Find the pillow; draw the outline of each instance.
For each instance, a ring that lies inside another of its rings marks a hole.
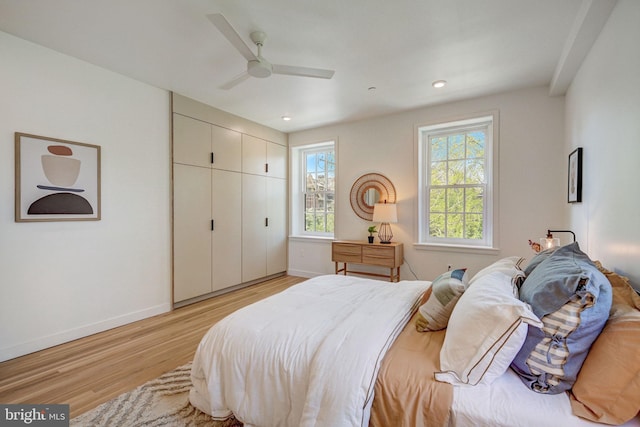
[[[538,327],[542,324],[528,306],[513,295],[512,277],[500,271],[493,271],[478,278],[462,295],[451,316],[440,355],[441,371],[435,373],[436,380],[456,385],[466,385],[489,384],[504,373],[519,350],[526,337],[528,324]]]
[[[558,247],[552,247],[554,248],[547,249],[536,254],[527,265],[524,270],[524,274],[527,276],[543,261],[549,257]]]
[[[424,292],[422,296],[421,297],[420,301],[418,304],[418,306],[425,304],[431,295],[432,291],[432,286],[429,286]]]
[[[458,269],[441,274],[433,281],[430,294],[424,293],[427,298],[426,302],[419,307],[416,322],[416,329],[421,332],[440,330],[446,328],[450,316],[458,300],[463,293],[468,283],[466,269]]]
[[[531,305],[533,311],[541,320],[544,325],[542,329],[530,327],[525,342],[512,363],[512,368],[529,388],[540,393],[556,394],[571,389],[574,383],[590,347],[600,333],[608,317],[611,304],[611,286],[606,278],[580,249],[577,242],[557,249],[538,265],[525,280],[520,289],[520,298]]]
[[[640,409],[640,297],[631,286],[626,278],[604,269],[596,261],[596,266],[603,272],[611,284],[613,291],[613,300],[609,318],[603,330],[591,348],[574,385],[570,396],[573,413],[578,416],[601,423],[620,425],[634,418]]]
[[[510,276],[514,285],[518,283],[519,280],[524,278],[524,274],[520,267],[521,264],[525,259],[517,256],[513,256],[511,257],[503,258],[493,263],[479,271],[469,282],[469,286],[482,277],[493,272],[498,271]],[[513,289],[517,298],[517,288]]]

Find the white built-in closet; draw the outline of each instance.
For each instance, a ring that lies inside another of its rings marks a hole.
[[[231,288],[283,273],[286,269],[287,156],[286,135],[173,93],[173,278],[174,304],[180,305],[207,297]]]

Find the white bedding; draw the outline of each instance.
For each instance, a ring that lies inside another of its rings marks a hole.
[[[605,426],[580,418],[572,414],[569,398],[566,393],[551,395],[535,393],[524,386],[516,373],[509,368],[506,373],[494,381],[491,385],[461,386],[454,387],[451,425],[458,427],[475,427],[480,426],[503,427],[540,427],[544,426],[581,427]],[[640,427],[640,420],[638,416],[623,425],[629,427]]]
[[[430,282],[414,281],[390,283],[349,276],[329,275],[311,279],[234,313],[214,325],[199,344],[192,368],[193,387],[189,398],[193,405],[216,418],[224,419],[233,414],[247,426],[367,426],[376,376],[384,354],[407,322],[417,301]]]

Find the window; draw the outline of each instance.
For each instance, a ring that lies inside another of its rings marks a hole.
[[[430,244],[492,247],[493,243],[493,134],[494,115],[485,117],[421,127],[418,128],[420,163],[419,167],[420,209],[419,242]]]
[[[297,163],[297,167],[292,167],[292,179],[297,180],[292,185],[293,190],[292,205],[292,216],[294,223],[294,234],[314,236],[333,237],[335,220],[336,159],[334,141],[292,148],[292,162]]]

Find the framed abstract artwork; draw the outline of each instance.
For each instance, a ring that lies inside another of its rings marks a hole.
[[[100,146],[16,132],[15,137],[15,222],[46,221],[68,221],[101,220],[100,164],[101,160]]]
[[[580,147],[574,150],[569,156],[568,161],[568,202],[571,203],[582,202],[582,163],[583,149]]]

